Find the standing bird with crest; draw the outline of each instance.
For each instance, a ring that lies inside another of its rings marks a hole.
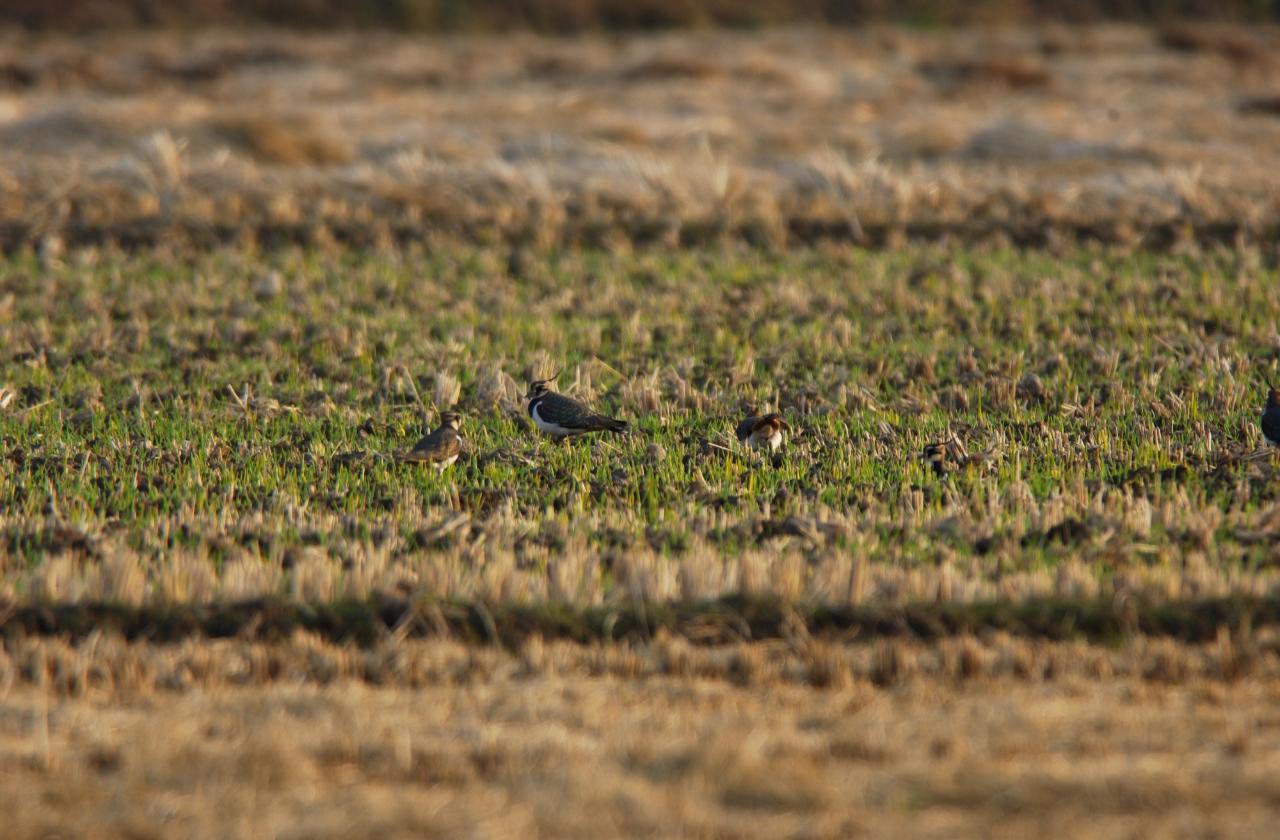
[[[606,431],[617,433],[626,433],[629,427],[626,422],[598,413],[583,403],[550,389],[550,383],[558,377],[559,372],[547,379],[531,381],[525,397],[527,412],[538,429],[558,440],[562,440],[593,432]]]

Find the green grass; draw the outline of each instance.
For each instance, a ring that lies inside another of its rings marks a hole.
[[[360,596],[393,585],[428,594],[597,603],[626,598],[717,597],[743,589],[821,602],[1038,596],[1119,586],[1195,595],[1267,591],[1280,529],[1271,519],[1280,484],[1270,459],[1238,460],[1261,443],[1256,420],[1268,381],[1280,381],[1278,271],[1252,250],[1177,255],[1083,249],[1067,253],[921,248],[875,253],[843,248],[775,253],[747,250],[528,253],[512,278],[505,250],[439,245],[405,253],[229,250],[195,254],[84,252],[54,266],[20,255],[0,263],[0,381],[15,397],[0,413],[0,583],[14,599],[204,600],[226,596],[229,564],[260,574],[260,596],[284,590],[312,598]],[[528,373],[563,367],[560,385],[633,422],[636,434],[555,445],[536,436],[518,404]],[[444,475],[380,457],[409,447],[451,395],[456,380],[468,449]],[[779,408],[798,430],[774,461],[740,452],[730,435],[746,404]],[[953,434],[984,461],[939,476],[917,458],[923,446]],[[371,454],[355,464],[338,457],[356,450]]]

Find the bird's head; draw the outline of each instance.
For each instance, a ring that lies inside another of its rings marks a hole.
[[[1267,405],[1269,407],[1276,407],[1280,406],[1280,388],[1270,388],[1268,392]]]
[[[550,391],[549,385],[557,378],[560,372],[558,371],[553,376],[546,379],[537,380],[533,380],[529,383],[528,390],[525,396],[526,400],[534,399]]]
[[[461,424],[461,417],[459,413],[452,411],[445,411],[440,414],[440,423],[442,427],[448,427],[458,431]]]
[[[771,413],[762,418],[762,422],[776,429],[784,429],[791,430],[789,424],[784,420],[780,414],[776,413]]]

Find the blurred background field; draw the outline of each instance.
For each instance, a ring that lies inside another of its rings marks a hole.
[[[1280,40],[1274,27],[1171,24],[1163,28],[1125,24],[1081,28],[1050,25],[934,31],[877,27],[642,34],[409,36],[377,32],[294,33],[278,30],[103,32],[90,35],[10,30],[0,41],[0,247],[189,241],[201,246],[228,241],[373,244],[431,237],[550,246],[689,245],[735,239],[776,248],[831,239],[881,247],[914,238],[992,239],[1036,245],[1087,240],[1165,248],[1190,240],[1227,243],[1274,238],[1280,164]]]

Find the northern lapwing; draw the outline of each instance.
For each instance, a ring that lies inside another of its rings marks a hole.
[[[771,453],[777,450],[782,442],[784,429],[790,430],[790,427],[778,413],[770,413],[760,416],[749,416],[737,426],[736,437],[741,443],[754,450],[767,449]]]
[[[1280,447],[1280,389],[1272,388],[1268,392],[1267,402],[1260,421],[1263,436],[1271,445]]]
[[[462,440],[459,430],[461,422],[460,414],[448,410],[440,415],[440,426],[422,438],[410,451],[399,456],[398,460],[405,463],[430,464],[442,471],[456,461],[460,453]]]
[[[530,417],[539,430],[559,440],[599,431],[625,433],[629,428],[626,422],[597,413],[585,404],[550,389],[549,383],[555,380],[555,376],[548,379],[531,381],[526,396],[526,409]]]

